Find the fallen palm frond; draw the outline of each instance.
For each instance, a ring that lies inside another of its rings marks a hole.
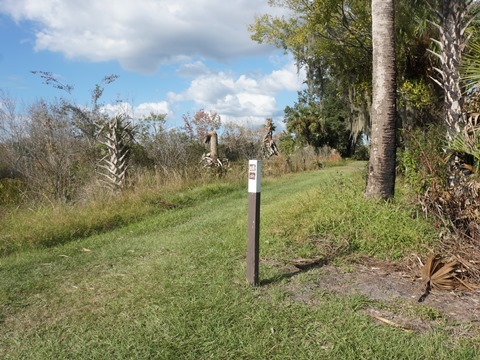
[[[458,272],[462,263],[455,260],[445,263],[440,255],[432,255],[426,261],[423,272],[423,278],[426,290],[425,291],[418,301],[421,302],[426,298],[432,289],[443,290],[467,290],[471,291],[474,290],[472,285],[470,285],[464,280],[458,276]]]
[[[425,265],[425,279],[430,283],[431,287],[440,290],[453,290],[455,287],[455,281],[456,279],[454,271],[458,264],[457,260],[443,264],[442,259],[439,255],[429,257]]]
[[[411,332],[414,330],[409,327],[404,326],[396,323],[390,320],[383,317],[371,314],[369,314],[371,317],[377,320],[394,327],[397,328],[398,328],[406,332]]]

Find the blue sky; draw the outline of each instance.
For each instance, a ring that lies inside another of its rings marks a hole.
[[[268,6],[267,0],[72,0],[0,0],[0,89],[16,99],[20,107],[27,106],[36,100],[66,97],[80,105],[88,105],[91,89],[106,75],[115,74],[120,76],[114,83],[107,85],[102,101],[111,112],[119,111],[119,105],[137,118],[152,112],[168,113],[167,120],[172,126],[181,125],[182,115],[204,109],[218,112],[224,121],[255,125],[263,123],[266,117],[271,117],[281,126],[284,106],[293,104],[304,79],[303,72],[298,73],[292,57],[277,49],[252,42],[247,28],[256,15],[267,13],[282,15],[284,10]],[[51,71],[63,82],[74,85],[71,95],[44,84],[31,70]]]

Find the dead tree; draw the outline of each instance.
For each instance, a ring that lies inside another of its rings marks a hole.
[[[264,158],[270,159],[269,158],[274,155],[278,155],[278,149],[273,139],[273,136],[274,126],[271,118],[267,118],[265,126],[266,132],[265,137],[264,135],[262,150]]]
[[[220,173],[225,172],[228,166],[228,159],[225,158],[221,160],[218,156],[218,136],[216,131],[210,131],[206,136],[204,140],[204,145],[210,145],[210,152],[202,155],[201,162],[204,168],[216,169]]]

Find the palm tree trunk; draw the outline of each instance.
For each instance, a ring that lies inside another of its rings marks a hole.
[[[446,137],[449,147],[452,147],[455,139],[462,135],[466,124],[466,118],[463,107],[463,98],[460,77],[460,66],[462,59],[462,55],[468,39],[465,33],[467,27],[472,18],[468,14],[470,6],[474,6],[476,2],[469,0],[442,0],[437,14],[440,21],[436,26],[439,32],[439,40],[433,40],[437,47],[436,51],[429,51],[433,54],[440,60],[440,66],[434,69],[442,76],[439,80],[434,79],[442,88],[444,92],[445,122],[447,130]],[[462,152],[454,150],[449,152],[448,183],[451,188],[461,185],[464,177],[460,166],[467,160]]]
[[[376,198],[387,199],[393,197],[395,185],[396,151],[396,102],[395,57],[394,10],[394,0],[372,0],[372,29],[373,61],[372,84],[371,138],[370,159],[368,167],[368,175],[365,196],[369,198]]]
[[[449,142],[459,134],[465,123],[465,118],[463,112],[463,99],[460,81],[459,67],[461,62],[462,53],[466,45],[465,30],[466,17],[468,6],[471,0],[442,0],[441,5],[441,9],[438,15],[442,24],[437,26],[440,36],[439,41],[435,41],[439,48],[439,52],[434,53],[440,60],[441,67],[437,70],[441,76],[441,81],[437,81],[444,91],[445,116],[445,120],[447,127],[447,139]]]

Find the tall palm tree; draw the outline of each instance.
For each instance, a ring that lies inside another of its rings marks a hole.
[[[372,34],[373,56],[372,86],[371,135],[370,161],[368,167],[368,175],[365,196],[369,198],[376,198],[387,199],[393,197],[395,185],[396,143],[395,129],[396,109],[395,53],[394,8],[395,0],[372,0]]]

